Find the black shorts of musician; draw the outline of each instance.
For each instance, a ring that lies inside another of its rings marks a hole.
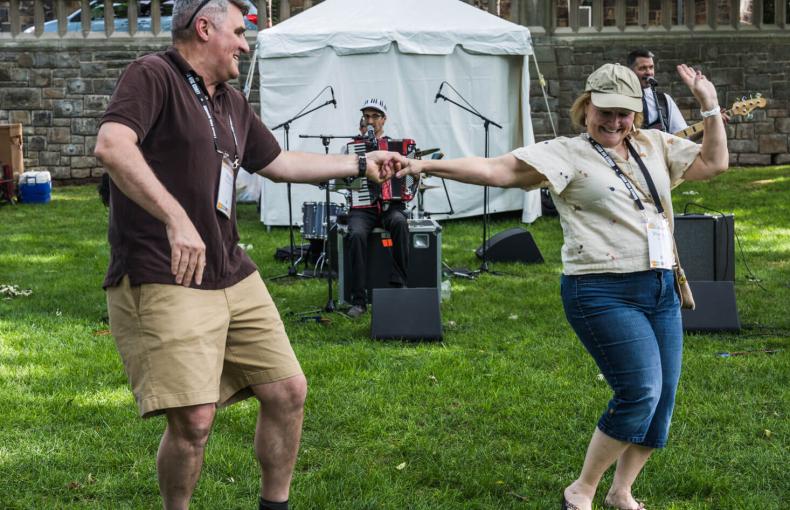
[[[375,227],[381,227],[389,232],[392,243],[390,247],[393,259],[392,270],[388,280],[391,287],[405,287],[407,282],[407,274],[409,251],[409,237],[408,224],[403,203],[392,203],[388,209],[379,212],[378,208],[352,208],[349,214],[348,222],[349,260],[352,269],[351,288],[351,305],[365,306],[368,300],[366,289],[368,245],[370,234]]]

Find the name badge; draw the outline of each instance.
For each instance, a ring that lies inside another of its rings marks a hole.
[[[648,240],[650,267],[654,269],[671,269],[674,265],[674,254],[672,248],[673,244],[672,235],[669,230],[668,222],[665,218],[661,217],[652,219],[647,221],[646,225]]]
[[[231,162],[228,156],[223,156],[221,166],[218,192],[217,197],[216,209],[228,218],[231,218],[233,200],[234,182],[234,172],[235,164]]]

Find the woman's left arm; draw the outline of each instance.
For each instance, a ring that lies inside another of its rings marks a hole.
[[[678,74],[698,101],[702,112],[718,112],[704,118],[704,135],[700,153],[683,175],[683,179],[692,181],[709,179],[727,170],[729,162],[729,155],[727,145],[727,138],[723,120],[720,114],[716,91],[714,86],[700,71],[696,71],[684,64],[677,66]]]

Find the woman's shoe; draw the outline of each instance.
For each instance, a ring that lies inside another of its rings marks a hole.
[[[562,506],[562,510],[581,510],[579,507],[567,501],[567,500],[563,495]]]

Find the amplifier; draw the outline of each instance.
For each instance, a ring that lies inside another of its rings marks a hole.
[[[442,275],[441,266],[441,242],[441,226],[433,219],[409,219],[408,223],[409,227],[409,265],[407,269],[407,286],[411,288],[433,288],[440,296]],[[366,283],[368,298],[368,303],[372,302],[372,289],[388,288],[393,262],[390,245],[390,234],[381,228],[374,228],[368,238],[368,246],[366,270]],[[338,280],[338,302],[350,304],[351,294],[351,268],[349,253],[350,243],[346,235],[346,225],[338,225],[336,237],[339,263]]]
[[[688,214],[674,216],[674,233],[681,265],[690,281],[734,281],[735,267],[734,218],[732,214],[723,215]]]

